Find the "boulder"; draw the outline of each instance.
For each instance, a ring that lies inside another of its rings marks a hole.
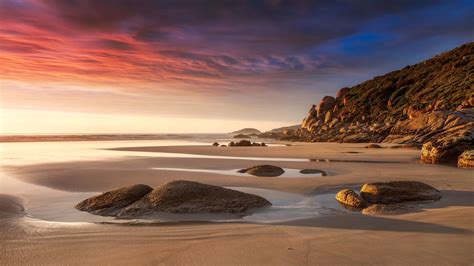
[[[324,96],[317,107],[316,112],[317,110],[317,117],[321,117],[321,116],[325,115],[326,112],[333,109],[336,103],[335,98],[331,96]]]
[[[343,189],[337,193],[335,197],[337,201],[343,204],[347,207],[348,207],[356,209],[361,209],[367,206],[367,202],[353,190],[351,189]]]
[[[426,184],[415,181],[392,181],[390,182],[381,182],[364,184],[361,189],[361,197],[370,204],[388,204],[412,201],[438,200],[441,198],[440,191]]]
[[[248,168],[239,170],[240,173],[245,173],[256,176],[265,177],[274,177],[282,175],[285,171],[283,169],[277,166],[269,165],[259,165]]]
[[[81,202],[75,206],[76,209],[98,215],[107,216],[115,216],[119,214],[124,208],[142,198],[154,189],[146,185],[140,184],[135,185],[124,187],[107,192],[100,195],[89,198]]]
[[[304,169],[300,170],[300,173],[303,174],[321,174],[323,176],[327,176],[327,173],[325,171],[317,169]]]
[[[465,151],[459,156],[457,165],[459,166],[457,167],[468,168],[474,168],[474,150],[468,150],[466,151]]]
[[[214,142],[212,145],[216,147],[220,145],[219,144],[218,142]]]
[[[124,209],[118,214],[118,218],[134,218],[151,217],[156,214],[162,212],[166,212],[180,214],[203,213],[243,213],[253,208],[260,208],[272,205],[271,203],[262,197],[226,188],[189,181],[178,180],[166,183],[158,187],[142,198]]]

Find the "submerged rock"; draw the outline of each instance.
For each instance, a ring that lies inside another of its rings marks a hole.
[[[325,171],[317,169],[304,169],[300,170],[300,173],[303,174],[321,174],[323,176],[327,176],[327,173]]]
[[[146,185],[140,184],[135,185],[124,187],[104,193],[100,195],[89,198],[81,202],[75,206],[76,209],[98,215],[107,216],[115,216],[119,214],[124,208],[142,198],[151,191],[154,189]]]
[[[407,210],[406,206],[405,206],[398,204],[373,204],[363,209],[362,212],[364,214],[369,214],[367,215],[374,214],[382,214],[380,215],[389,214],[398,214],[403,212]]]
[[[364,184],[361,189],[361,197],[370,204],[388,204],[412,201],[438,200],[441,198],[440,191],[426,184],[415,181],[393,181],[391,182],[381,182]]]
[[[282,175],[284,171],[281,167],[270,165],[258,165],[248,168],[239,170],[240,173],[247,173],[255,176],[266,177],[274,177]]]
[[[138,201],[126,207],[123,211],[118,214],[118,218],[137,218],[152,215],[158,212],[166,212],[182,214],[199,213],[242,213],[252,208],[259,208],[269,206],[272,204],[262,197],[246,193],[217,186],[209,185],[196,182],[178,180],[166,183],[155,189]]]
[[[353,190],[351,189],[343,189],[337,193],[335,197],[337,201],[338,201],[348,207],[355,209],[361,209],[367,206],[367,202]]]
[[[458,167],[467,168],[474,168],[474,150],[469,150],[465,151],[459,156],[458,161]]]

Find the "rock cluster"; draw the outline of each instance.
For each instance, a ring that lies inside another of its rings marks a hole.
[[[241,140],[237,142],[233,142],[233,141],[228,144],[229,147],[233,147],[238,146],[242,147],[249,146],[268,146],[263,142],[259,143],[255,142],[253,142],[246,140]]]
[[[162,212],[182,214],[201,213],[244,213],[250,209],[271,206],[270,202],[263,198],[258,196],[226,188],[188,181],[171,181],[160,186],[154,189],[144,185],[136,185],[107,192],[101,195],[87,199],[76,205],[77,209],[99,215],[106,216],[112,216],[126,219],[151,217]]]
[[[441,199],[440,191],[426,184],[415,181],[392,181],[390,182],[386,182],[368,183],[363,185],[360,191],[360,195],[350,189],[346,189],[339,191],[336,195],[336,200],[348,208],[358,210],[363,210],[363,213],[390,213],[405,207],[401,203],[413,201],[435,201]]]
[[[240,173],[245,173],[256,176],[263,177],[274,177],[282,175],[285,171],[281,167],[270,165],[256,165],[258,166],[253,166],[248,168],[239,170]]]

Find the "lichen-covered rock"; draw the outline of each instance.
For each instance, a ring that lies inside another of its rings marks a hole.
[[[124,208],[142,198],[154,189],[146,185],[140,184],[135,185],[124,187],[114,190],[106,192],[100,195],[89,198],[81,202],[75,206],[76,209],[98,215],[105,216],[115,216],[119,214]]]
[[[321,176],[327,176],[327,173],[325,171],[317,169],[304,169],[300,170],[300,173],[303,174],[321,174]]]
[[[474,122],[474,109],[466,109],[464,110],[438,110],[423,114],[415,118],[397,122],[391,130],[389,135],[384,140],[384,142],[389,142],[404,143],[408,142],[415,143],[425,143],[431,141],[435,141],[451,137],[455,135],[461,137],[465,134],[473,134]]]
[[[367,202],[360,196],[354,191],[351,189],[343,189],[337,193],[335,197],[337,201],[343,204],[348,207],[350,207],[356,209],[361,209],[366,207],[367,206]]]
[[[364,184],[361,189],[361,197],[370,204],[388,204],[405,202],[410,201],[414,201],[437,200],[441,199],[440,191],[426,184],[415,181],[392,181],[390,182],[381,182]]]
[[[271,165],[259,165],[248,168],[239,170],[240,173],[245,173],[256,176],[263,177],[274,177],[282,175],[284,173],[284,169],[280,167]]]
[[[166,212],[180,214],[205,213],[243,213],[252,208],[260,208],[272,205],[269,201],[259,196],[225,188],[196,182],[178,180],[166,183],[155,189],[138,201],[128,206],[118,214],[118,218],[139,218],[152,216],[161,212]]]
[[[467,168],[474,168],[474,150],[469,150],[465,151],[459,156],[458,161],[458,167]]]
[[[427,163],[458,163],[458,158],[465,150],[469,150],[474,148],[474,122],[473,127],[465,131],[457,132],[426,143],[422,146],[421,155],[421,161]]]

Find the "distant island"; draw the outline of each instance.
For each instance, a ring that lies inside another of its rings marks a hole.
[[[259,130],[254,128],[245,128],[232,132],[230,133],[232,134],[259,134],[263,133]]]

